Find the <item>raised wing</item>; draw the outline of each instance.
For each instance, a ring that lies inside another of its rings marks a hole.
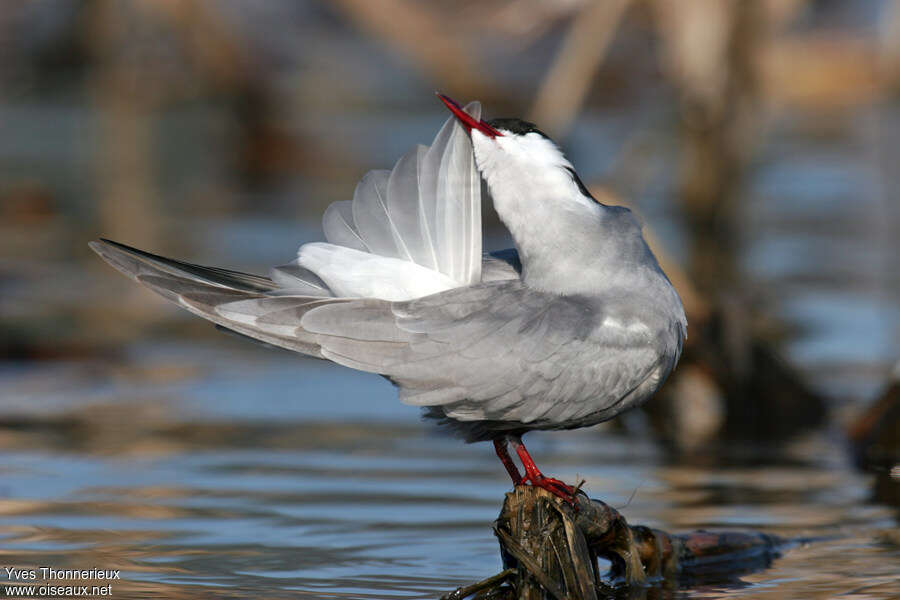
[[[333,203],[323,215],[323,228],[329,244],[304,245],[300,248],[296,265],[314,273],[331,287],[335,295],[351,297],[374,297],[393,300],[414,298],[424,294],[476,283],[481,280],[481,179],[476,167],[468,134],[455,118],[450,117],[429,147],[419,146],[402,157],[391,171],[371,171],[358,183],[353,200]],[[481,105],[474,101],[465,108],[473,117],[480,118]],[[403,268],[394,261],[405,261],[410,267]],[[425,287],[416,283],[424,279],[429,283]],[[282,284],[289,288],[290,280],[282,280]]]

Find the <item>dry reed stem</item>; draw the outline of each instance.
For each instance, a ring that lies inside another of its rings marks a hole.
[[[784,542],[776,537],[752,532],[698,532],[676,535],[642,526],[631,526],[615,509],[600,501],[590,499],[581,492],[577,497],[576,509],[545,490],[529,486],[519,486],[507,495],[494,529],[500,543],[504,572],[476,584],[458,589],[442,598],[446,600],[462,600],[466,597],[522,600],[571,599],[594,600],[609,593],[611,588],[626,586],[636,589],[679,575],[689,575],[717,566],[741,573],[753,559],[764,564],[776,556]],[[599,572],[598,558],[605,558],[612,565],[608,573]]]

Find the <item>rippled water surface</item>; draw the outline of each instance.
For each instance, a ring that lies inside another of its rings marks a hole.
[[[125,355],[102,360],[59,362],[51,368],[7,364],[0,380],[9,409],[0,426],[0,446],[3,450],[0,520],[2,566],[121,569],[121,579],[113,582],[114,597],[197,597],[430,598],[498,572],[500,564],[491,524],[510,485],[488,445],[468,445],[434,434],[413,409],[397,403],[391,386],[378,378],[225,338],[208,343],[142,343],[129,346]],[[560,434],[532,434],[531,448],[545,470],[572,481],[583,477],[591,494],[619,507],[630,521],[671,530],[751,528],[807,542],[793,545],[769,568],[729,581],[664,591],[687,597],[896,597],[900,589],[900,540],[895,530],[897,511],[872,479],[847,465],[843,448],[823,432],[781,448],[738,446],[709,449],[705,464],[674,462],[641,434],[590,430]]]

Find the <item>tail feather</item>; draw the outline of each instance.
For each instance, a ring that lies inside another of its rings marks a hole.
[[[272,281],[279,287],[271,294],[282,295],[301,295],[329,297],[334,295],[325,282],[315,273],[299,265],[296,260],[291,263],[272,268],[271,273]]]
[[[102,238],[98,241],[90,242],[89,246],[111,265],[128,276],[134,278],[144,272],[158,272],[167,273],[180,278],[199,281],[216,286],[250,292],[267,292],[275,289],[275,283],[269,278],[216,267],[207,267],[160,256],[110,240]]]
[[[313,335],[300,327],[299,322],[305,312],[323,304],[343,300],[312,295],[278,295],[279,291],[273,281],[267,278],[214,267],[206,267],[163,257],[107,240],[90,242],[90,247],[113,267],[159,294],[195,314],[231,331],[280,347],[321,358],[321,350]]]

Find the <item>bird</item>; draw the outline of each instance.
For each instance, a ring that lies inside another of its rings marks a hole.
[[[113,267],[189,311],[239,335],[385,377],[397,387],[400,401],[423,408],[422,414],[468,442],[490,442],[515,486],[536,485],[572,504],[578,489],[540,471],[521,439],[532,430],[566,430],[596,425],[644,402],[656,392],[677,364],[688,330],[681,300],[643,237],[641,223],[627,207],[603,204],[593,197],[559,147],[533,123],[517,118],[482,119],[478,101],[463,107],[444,94],[437,94],[451,114],[429,147],[420,145],[402,156],[391,170],[372,170],[358,183],[352,200],[334,201],[322,215],[326,241],[302,244],[293,262],[272,269],[268,277],[171,259],[101,238],[89,246]],[[484,191],[513,238],[513,249],[482,253],[481,206]],[[524,475],[510,454],[511,447],[519,458]]]

